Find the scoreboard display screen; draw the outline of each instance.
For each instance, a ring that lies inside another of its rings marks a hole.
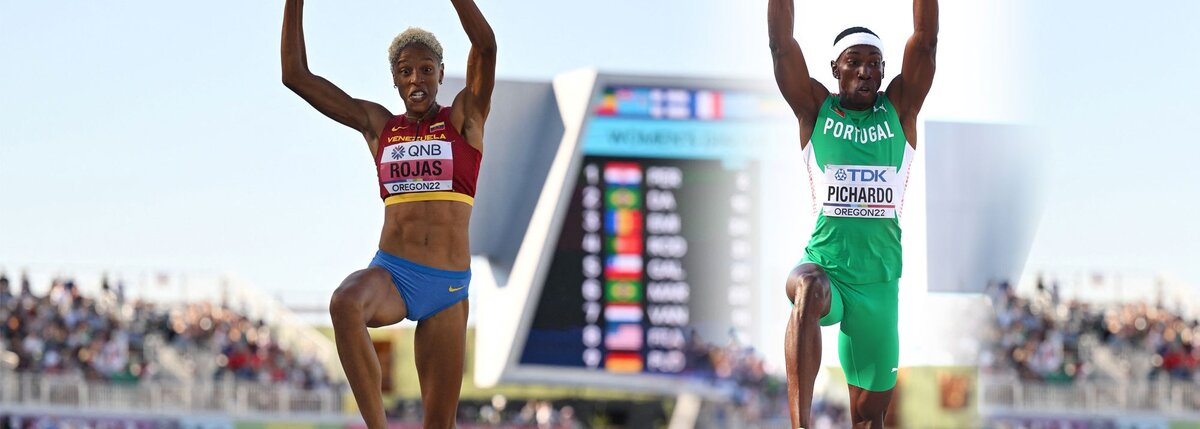
[[[778,131],[787,107],[780,104],[777,93],[762,90],[623,85],[607,83],[595,88],[580,139],[582,158],[563,191],[570,195],[555,234],[546,245],[554,247],[539,294],[530,297],[537,302],[518,360],[521,365],[584,369],[601,373],[671,375],[709,377],[714,371],[706,350],[749,336],[754,329],[760,285],[762,187],[764,158],[772,155],[771,145],[781,144]]]

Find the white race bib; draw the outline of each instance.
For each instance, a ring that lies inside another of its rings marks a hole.
[[[429,140],[398,143],[385,147],[382,152],[379,173],[383,186],[391,195],[414,192],[452,191],[453,179],[453,156],[451,143],[439,140]]]
[[[868,218],[895,218],[896,210],[902,199],[906,179],[893,167],[853,165],[826,165],[821,179],[815,185],[814,192],[824,216]]]

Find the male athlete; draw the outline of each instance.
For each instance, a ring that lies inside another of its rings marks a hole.
[[[450,0],[472,45],[467,59],[466,84],[450,106],[440,106],[436,98],[444,73],[442,46],[430,32],[412,27],[395,37],[387,54],[394,85],[407,110],[398,116],[374,102],[352,98],[329,81],[308,71],[302,26],[303,0],[286,0],[281,49],[284,84],[326,116],[361,133],[374,159],[385,216],[377,253],[367,268],[351,273],[331,296],[330,309],[338,353],[362,416],[370,429],[384,429],[386,424],[381,395],[381,367],[366,328],[390,325],[407,318],[416,321],[415,362],[422,396],[425,428],[453,428],[463,375],[470,272],[468,229],[483,147],[484,125],[489,113],[496,66],[496,41],[492,30],[473,0]],[[420,15],[421,6],[411,5],[406,13]]]
[[[938,23],[937,0],[914,0],[914,33],[907,41],[901,71],[881,93],[885,69],[882,44],[878,36],[864,27],[849,28],[836,37],[829,57],[832,74],[838,82],[838,94],[832,94],[809,74],[804,54],[794,37],[794,0],[768,0],[768,27],[777,85],[799,121],[802,148],[813,188],[814,205],[819,214],[803,259],[789,275],[785,289],[793,307],[786,331],[785,346],[790,411],[793,427],[803,428],[811,424],[810,418],[813,384],[821,362],[821,327],[840,322],[839,355],[849,386],[851,419],[854,427],[882,428],[895,383],[898,360],[898,281],[902,268],[899,218],[909,167],[917,140],[917,117],[934,78]]]

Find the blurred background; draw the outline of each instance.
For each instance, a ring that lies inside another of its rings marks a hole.
[[[362,427],[331,340],[327,298],[346,275],[367,265],[383,218],[368,153],[357,134],[323,117],[280,84],[278,51],[283,2],[0,2],[0,403],[0,427]],[[787,427],[782,341],[788,310],[782,282],[801,254],[814,220],[793,119],[774,86],[766,35],[766,2],[665,1],[478,3],[499,39],[498,83],[472,226],[472,306],[459,426],[516,428]],[[1188,215],[1200,211],[1188,163],[1200,155],[1186,118],[1198,91],[1185,75],[1200,63],[1187,49],[1196,4],[1158,0],[1123,6],[990,0],[942,3],[937,78],[923,110],[919,146],[903,213],[905,265],[901,296],[901,367],[890,427],[1200,428],[1198,325],[1200,228]],[[445,46],[447,80],[440,93],[443,103],[461,88],[468,44],[449,2],[312,2],[306,3],[305,26],[310,68],[353,95],[404,110],[391,87],[385,53],[390,39],[411,24],[434,31]],[[912,20],[910,2],[797,2],[797,35],[814,77],[833,88],[826,64],[834,35],[848,26],[867,25],[884,39],[889,76],[898,72]],[[371,331],[384,371],[385,404],[395,428],[420,427],[419,388],[412,359],[412,322]],[[837,360],[835,327],[824,330],[825,352],[814,405],[820,427],[848,427],[846,389]]]

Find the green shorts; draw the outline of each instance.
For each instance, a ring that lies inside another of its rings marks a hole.
[[[819,320],[822,327],[840,323],[839,344],[839,356],[848,384],[870,391],[885,391],[893,388],[896,383],[899,350],[898,329],[898,279],[886,282],[865,284],[849,284],[839,281],[836,276],[826,272],[829,278],[831,297],[830,312]],[[797,264],[816,263],[806,260],[802,260]]]

